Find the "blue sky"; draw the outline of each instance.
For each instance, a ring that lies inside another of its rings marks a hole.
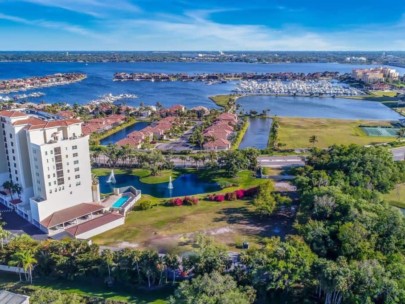
[[[42,0],[0,0],[0,50],[293,50],[405,50],[405,0],[231,0],[193,0]]]

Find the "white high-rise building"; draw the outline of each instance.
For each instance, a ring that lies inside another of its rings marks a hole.
[[[124,224],[126,214],[141,197],[141,192],[132,187],[114,188],[114,194],[101,202],[98,182],[92,178],[89,148],[89,136],[82,133],[82,122],[76,119],[55,120],[51,118],[36,114],[28,114],[22,111],[0,111],[0,202],[13,209],[21,216],[48,234],[57,237],[67,236],[85,239]],[[10,191],[10,184],[19,186]]]
[[[19,197],[14,193],[15,199],[10,201],[18,206],[17,212],[32,223],[41,228],[41,222],[53,213],[63,209],[75,206],[81,203],[93,203],[91,169],[89,151],[89,136],[82,136],[81,121],[74,119],[48,121],[17,111],[0,111],[1,122],[0,129],[2,135],[0,141],[0,185],[7,181],[11,181],[21,186],[22,191]]]

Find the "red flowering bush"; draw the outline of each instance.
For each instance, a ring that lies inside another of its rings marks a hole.
[[[245,190],[243,189],[239,189],[235,191],[236,198],[238,199],[242,199],[244,198],[246,194],[245,195]]]
[[[200,202],[199,201],[197,197],[192,197],[186,196],[185,198],[184,196],[183,203],[185,205],[196,205]]]
[[[172,206],[182,206],[183,204],[183,199],[179,198],[174,198],[170,200],[169,203]]]
[[[215,201],[218,202],[223,202],[225,200],[225,196],[221,194],[219,194],[215,196]]]
[[[236,192],[230,192],[225,194],[225,199],[228,201],[233,201],[237,199],[237,197],[235,193]]]

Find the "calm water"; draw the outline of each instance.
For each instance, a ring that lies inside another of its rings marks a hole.
[[[121,130],[107,137],[100,141],[100,144],[103,145],[113,144],[117,142],[122,139],[127,137],[127,135],[134,131],[138,131],[144,129],[150,123],[146,122],[138,122]]]
[[[270,115],[295,117],[322,118],[359,119],[394,120],[402,118],[399,114],[378,102],[353,100],[336,98],[287,97],[265,96],[249,96],[238,99],[238,102],[241,106],[241,110],[248,112],[253,109],[260,113],[264,110],[270,109]]]
[[[366,66],[327,63],[303,64],[296,63],[292,64],[257,64],[235,63],[153,63],[149,62],[129,63],[82,63],[48,63],[8,62],[0,64],[0,79],[8,79],[21,77],[38,76],[62,72],[80,72],[88,74],[88,78],[80,82],[64,86],[40,89],[46,96],[30,100],[36,102],[66,102],[72,104],[76,102],[82,104],[86,103],[108,93],[116,94],[127,93],[136,94],[139,98],[130,100],[126,100],[127,104],[136,106],[143,102],[149,105],[154,105],[158,100],[165,106],[170,106],[177,103],[183,104],[189,107],[200,105],[208,107],[216,107],[208,98],[212,95],[229,93],[235,87],[234,83],[211,85],[198,82],[112,82],[114,72],[157,72],[170,73],[183,72],[187,73],[236,72],[255,72],[259,73],[272,72],[317,72],[328,71],[349,72],[353,69]],[[404,68],[401,72],[405,73]]]
[[[219,185],[215,183],[203,181],[193,174],[183,174],[173,181],[173,190],[168,190],[168,183],[152,184],[148,184],[140,182],[139,177],[125,174],[117,174],[115,176],[117,183],[112,186],[111,184],[107,183],[108,176],[99,176],[100,189],[101,193],[111,193],[113,187],[133,186],[136,188],[141,190],[143,194],[148,194],[160,198],[182,196],[193,195],[198,194],[218,191],[221,189]]]
[[[252,147],[259,149],[265,149],[267,146],[272,119],[268,118],[249,118],[249,126],[247,131],[239,147],[241,149]]]

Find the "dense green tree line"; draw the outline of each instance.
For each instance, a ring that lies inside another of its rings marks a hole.
[[[103,278],[102,284],[110,285],[141,286],[145,288],[156,288],[167,284],[177,287],[170,301],[174,303],[270,303],[279,301],[287,303],[321,303],[330,304],[353,303],[405,303],[405,217],[397,210],[384,202],[381,194],[393,188],[396,182],[404,182],[404,163],[394,163],[391,155],[383,148],[348,146],[335,146],[327,150],[314,150],[306,167],[296,169],[296,183],[300,198],[300,204],[295,224],[296,234],[288,236],[283,240],[277,237],[264,239],[261,248],[252,248],[241,253],[238,262],[232,261],[226,249],[205,236],[197,236],[191,253],[182,257],[173,254],[161,255],[154,251],[126,249],[115,251],[100,251],[98,246],[79,241],[34,241],[25,236],[15,238],[5,244],[0,252],[1,264],[19,265],[29,273],[20,279],[30,281],[30,268],[33,274],[32,278],[45,277],[67,280]],[[262,210],[262,215],[267,216],[275,207],[274,199],[267,194],[273,189],[264,183],[256,199],[256,206]],[[243,153],[238,150],[230,153]]]

